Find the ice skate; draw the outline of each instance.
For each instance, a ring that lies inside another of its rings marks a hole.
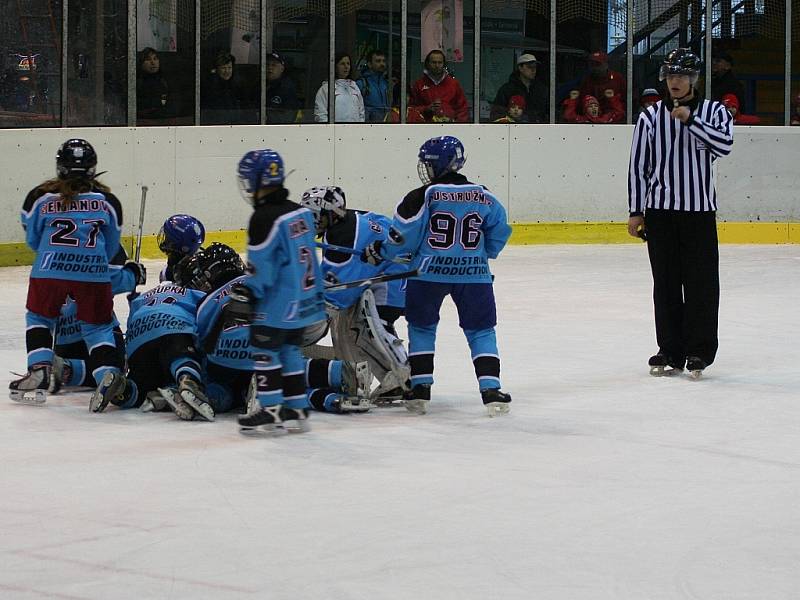
[[[409,393],[401,387],[396,387],[384,391],[377,389],[372,392],[370,401],[374,406],[381,407],[386,407],[395,406],[402,402]]]
[[[372,378],[372,374],[368,362],[364,361],[358,362],[352,362],[346,361],[342,363],[342,391],[346,396],[363,398],[369,397]]]
[[[263,432],[270,433],[275,431],[282,424],[281,413],[281,405],[273,405],[275,406],[261,407],[254,412],[238,417],[238,421],[241,433],[245,434]]]
[[[117,405],[123,404],[125,400],[125,394],[127,387],[127,381],[125,376],[119,371],[107,371],[104,375],[100,383],[92,394],[89,405],[90,411],[96,413],[103,412],[109,403]]]
[[[158,390],[154,390],[147,393],[146,397],[140,408],[141,412],[159,412],[164,410],[168,407],[168,403],[161,393]]]
[[[700,358],[695,356],[691,356],[687,358],[686,367],[689,373],[689,377],[694,380],[697,380],[701,378],[703,370],[708,366],[706,362]]]
[[[192,407],[183,400],[177,389],[170,387],[166,387],[164,388],[158,388],[158,391],[179,419],[189,421],[193,420],[196,414]]]
[[[279,416],[281,422],[280,426],[289,433],[304,433],[310,431],[310,425],[308,420],[309,414],[306,409],[299,409],[282,407]]]
[[[49,364],[42,363],[31,366],[27,374],[21,376],[20,379],[9,382],[9,396],[11,400],[24,404],[39,405],[46,403],[47,394],[51,381],[51,375],[52,369]]]
[[[204,419],[211,422],[215,420],[215,413],[213,408],[208,401],[202,384],[190,375],[182,375],[179,380],[178,394],[183,402],[189,406],[199,415]]]
[[[489,388],[481,391],[481,395],[484,405],[487,409],[490,418],[503,414],[507,414],[510,410],[510,403],[512,400],[510,394],[502,392],[499,388]]]
[[[656,377],[673,375],[681,373],[683,370],[683,361],[672,358],[660,351],[655,355],[651,356],[648,362],[650,369],[650,374]]]
[[[373,405],[368,397],[342,396],[335,403],[337,411],[342,413],[357,412],[368,412]]]
[[[57,355],[54,355],[48,392],[54,394],[58,392],[64,384],[65,381],[69,381],[72,376],[72,369],[71,365],[68,361]]]
[[[430,401],[431,388],[431,384],[416,384],[411,391],[411,397],[404,401],[404,405],[407,410],[415,414],[422,415],[426,414],[428,405]]]

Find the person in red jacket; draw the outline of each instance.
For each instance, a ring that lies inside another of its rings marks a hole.
[[[733,118],[736,125],[756,125],[760,124],[760,117],[753,115],[744,115],[739,112],[740,103],[736,95],[732,94],[726,94],[722,96],[721,100]]]
[[[583,79],[579,85],[580,96],[592,96],[602,101],[601,112],[605,114],[612,113],[610,123],[624,123],[625,117],[626,81],[622,74],[609,69],[607,53],[598,50],[591,53],[588,58],[589,68],[589,74]]]
[[[469,111],[465,95],[458,81],[446,71],[445,54],[439,50],[432,50],[426,57],[424,63],[425,67],[423,76],[413,83],[409,105],[409,110],[415,110],[422,114],[428,123],[443,122],[469,123]]]
[[[616,109],[603,109],[600,102],[596,97],[589,95],[583,96],[580,102],[582,109],[581,113],[578,111],[579,99],[579,91],[573,90],[563,103],[563,117],[565,122],[572,123],[606,124],[614,122],[616,116]]]

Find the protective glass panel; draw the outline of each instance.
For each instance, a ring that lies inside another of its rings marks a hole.
[[[256,124],[260,122],[260,92],[261,0],[239,0],[232,2],[225,0],[203,0],[201,7],[201,69],[200,122],[204,125]]]
[[[62,29],[62,4],[60,0],[0,0],[0,12],[3,16],[0,22],[0,128],[61,126],[61,51]]]
[[[550,2],[546,0],[512,0],[508,2],[489,1],[481,4],[481,61],[480,122],[519,123],[549,123],[550,23]]]
[[[473,122],[474,90],[474,0],[410,0],[408,4],[408,80],[410,84],[407,121],[411,123],[469,123]]]
[[[137,110],[137,124],[144,126],[177,125],[190,125],[194,124],[195,86],[195,2],[191,0],[137,0],[137,77],[136,88]]]
[[[557,12],[556,107],[557,122],[586,124],[622,123],[626,122],[627,90],[626,68],[627,3],[623,0],[592,0],[583,2],[571,1],[558,4]]]
[[[127,27],[127,0],[70,0],[68,16],[68,48],[69,58],[67,66],[67,126],[110,126],[127,124],[127,56],[128,50]]]

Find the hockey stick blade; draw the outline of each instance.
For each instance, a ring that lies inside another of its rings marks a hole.
[[[348,289],[359,287],[369,286],[378,283],[396,280],[416,277],[419,273],[417,269],[398,273],[375,276],[373,277],[330,285],[325,287],[325,291],[332,291]]]
[[[343,246],[329,244],[322,242],[316,242],[315,245],[324,251],[330,251],[357,256],[360,256],[363,252],[363,250],[359,250]],[[387,261],[397,263],[406,264],[411,262],[411,256],[398,256],[397,258]]]

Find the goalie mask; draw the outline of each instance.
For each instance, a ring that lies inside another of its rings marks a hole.
[[[346,215],[346,202],[344,190],[337,186],[328,186],[326,187],[313,187],[305,191],[300,201],[300,205],[308,209],[313,213],[317,235],[322,235],[326,229],[337,222]]]

